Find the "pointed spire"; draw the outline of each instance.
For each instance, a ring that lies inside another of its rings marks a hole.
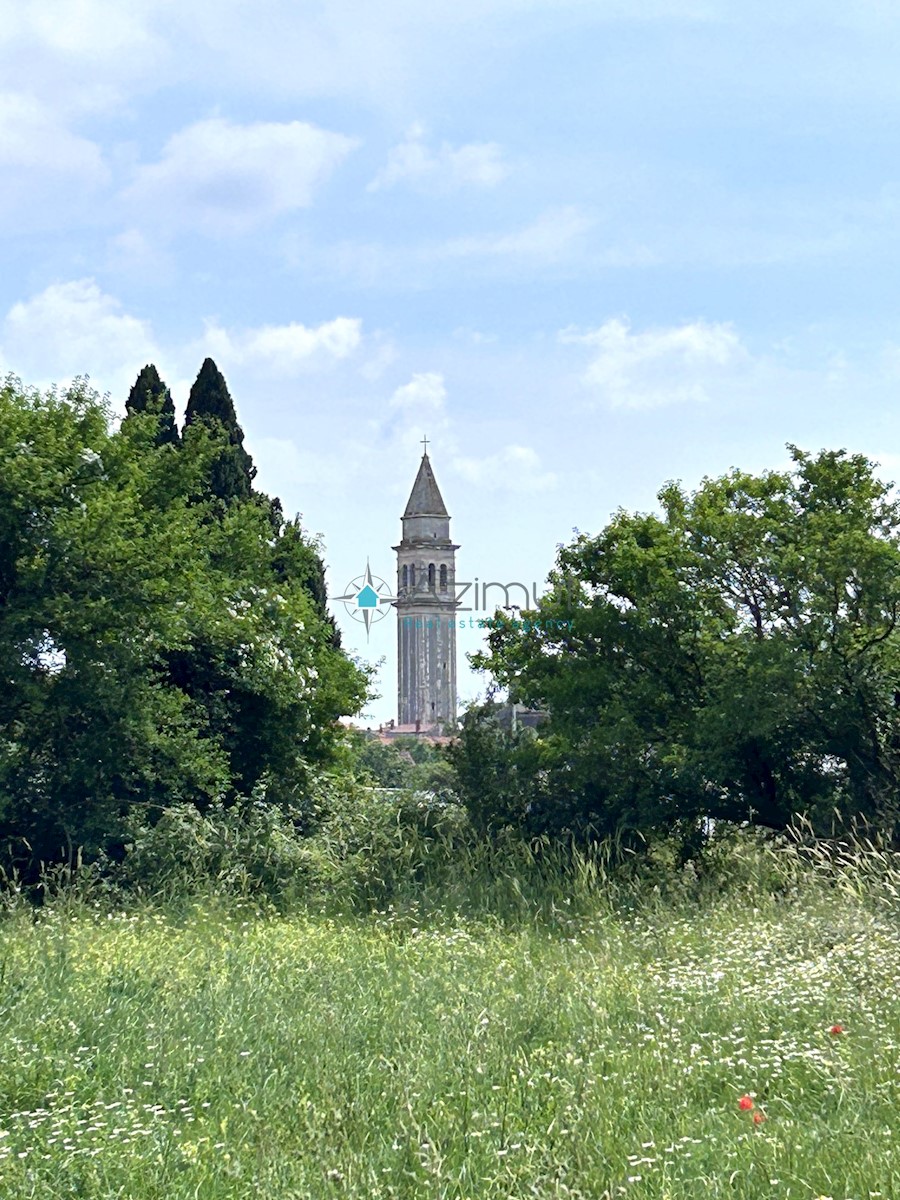
[[[428,455],[424,453],[403,517],[433,516],[445,518],[449,517],[438,487]]]

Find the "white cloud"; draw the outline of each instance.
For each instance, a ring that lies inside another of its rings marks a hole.
[[[170,250],[153,242],[139,229],[126,229],[110,238],[107,244],[104,268],[112,274],[138,280],[144,285],[151,284],[173,283],[176,278],[176,261]]]
[[[485,345],[497,343],[499,340],[498,334],[486,333],[481,331],[460,326],[455,329],[452,336],[457,340],[469,343],[473,345]]]
[[[437,372],[414,373],[410,382],[397,388],[388,402],[392,408],[413,412],[423,409],[436,413],[444,411],[447,394],[443,376]]]
[[[0,192],[0,212],[18,228],[23,223],[32,225],[43,216],[52,214],[54,223],[71,218],[78,203],[108,183],[109,173],[100,149],[95,143],[72,132],[45,106],[28,94],[4,91],[0,96],[0,171],[4,177]]]
[[[421,372],[413,374],[409,382],[396,388],[388,400],[387,409],[372,423],[373,433],[389,448],[386,452],[399,461],[408,458],[413,462],[422,452],[422,439],[427,436],[431,441],[439,441],[449,454],[455,450],[456,442],[447,408],[447,391],[443,374],[436,372]]]
[[[356,287],[401,286],[420,289],[433,287],[438,274],[463,273],[469,283],[476,271],[488,276],[563,266],[571,270],[602,268],[627,265],[645,265],[652,260],[644,250],[608,251],[599,256],[589,254],[584,235],[595,226],[595,221],[573,205],[548,210],[532,222],[511,232],[476,235],[442,240],[419,239],[414,231],[390,243],[347,239],[328,244],[293,231],[280,242],[285,262],[291,270],[332,284],[337,278]],[[485,335],[483,341],[493,340],[493,335]]]
[[[408,132],[405,141],[390,150],[387,164],[369,184],[367,190],[374,191],[389,188],[401,182],[406,182],[420,189],[453,190],[468,186],[493,188],[508,176],[509,168],[503,160],[501,147],[495,143],[469,143],[455,148],[445,141],[435,152],[426,145],[424,127],[416,123]]]
[[[562,330],[558,336],[562,343],[587,345],[594,350],[594,357],[583,376],[585,383],[597,391],[612,407],[651,408],[675,403],[707,401],[724,381],[733,378],[735,369],[750,359],[732,325],[700,321],[633,334],[626,320],[611,319],[594,331]]]
[[[169,227],[185,226],[216,235],[239,233],[276,216],[311,206],[314,192],[357,144],[357,140],[298,121],[237,124],[218,117],[197,122],[173,135],[165,145],[160,162],[139,166],[133,182],[123,195],[127,206],[140,212],[145,219]]]
[[[376,104],[403,118],[438,90],[445,109],[459,90],[459,78],[480,80],[520,46],[545,40],[547,25],[566,13],[563,29],[574,27],[576,36],[587,38],[616,25],[714,24],[723,34],[723,69],[734,71],[734,43],[746,76],[746,27],[775,28],[775,45],[813,24],[822,36],[847,29],[878,34],[880,50],[870,71],[846,70],[844,42],[823,66],[813,51],[801,59],[790,57],[790,69],[771,71],[773,84],[791,91],[842,87],[855,96],[877,87],[883,100],[896,99],[896,71],[890,49],[898,18],[896,6],[877,0],[858,5],[819,0],[778,6],[767,1],[741,7],[718,0],[535,0],[457,0],[452,4],[422,4],[420,0],[385,0],[368,6],[356,0],[269,0],[256,8],[241,0],[127,0],[0,0],[0,77],[22,86],[26,79],[74,107],[101,106],[120,113],[129,96],[152,87],[197,87],[201,94],[220,94],[225,86],[255,97],[339,96]],[[661,69],[672,68],[665,38],[658,39]]]
[[[29,382],[41,385],[68,380],[76,375],[89,374],[95,387],[119,394],[130,385],[139,368],[158,354],[149,322],[123,312],[119,300],[103,292],[92,278],[50,285],[31,299],[14,304],[5,317],[2,327],[2,354],[9,367]]]
[[[393,342],[381,336],[376,335],[377,347],[371,357],[360,368],[360,376],[369,381],[377,381],[383,374],[396,360],[398,356],[397,349]]]
[[[62,56],[98,63],[138,49],[145,51],[152,39],[145,22],[148,4],[131,0],[130,5],[113,5],[104,0],[54,0],[50,3],[23,3],[19,0],[0,6],[6,32],[3,41],[28,40]]]
[[[341,317],[311,327],[296,322],[233,331],[211,323],[201,338],[169,346],[161,352],[149,322],[124,311],[120,300],[102,291],[93,278],[54,284],[31,298],[14,304],[0,323],[0,363],[32,383],[42,385],[69,380],[76,375],[89,374],[94,385],[122,401],[138,371],[147,361],[156,361],[172,389],[177,404],[183,402],[194,379],[191,373],[206,354],[216,358],[225,369],[242,367],[253,377],[290,376],[305,370],[314,370],[352,357],[363,344],[361,319]]]
[[[518,445],[508,445],[497,453],[480,458],[469,458],[459,457],[454,460],[454,469],[466,480],[491,490],[530,492],[550,489],[556,486],[557,480],[555,473],[543,470],[539,456],[532,448]]]
[[[208,324],[198,349],[236,365],[251,364],[281,374],[288,374],[303,368],[319,366],[324,362],[345,359],[357,350],[361,342],[361,319],[339,317],[316,326],[307,326],[296,322],[231,332],[213,322]]]
[[[82,177],[93,183],[105,181],[108,175],[98,146],[89,140],[78,136],[65,129],[50,112],[33,97],[19,93],[0,93],[0,166],[16,169],[40,169]]]
[[[446,243],[439,251],[440,257],[507,257],[549,261],[556,261],[570,252],[578,241],[593,225],[593,221],[573,205],[546,212],[531,224],[513,233],[495,236],[460,238]]]
[[[121,114],[127,96],[149,84],[158,85],[173,55],[164,38],[150,26],[162,16],[160,0],[128,0],[128,4],[113,4],[106,0],[0,0],[0,75],[9,85],[40,96],[62,115],[109,110]]]
[[[267,493],[282,496],[294,494],[300,489],[313,487],[330,491],[340,490],[347,475],[347,457],[331,452],[301,450],[293,439],[270,437],[249,437],[246,444],[258,469],[256,486]]]
[[[412,455],[421,450],[419,443],[423,433],[439,441],[445,458],[449,458],[454,471],[465,480],[487,490],[520,491],[534,492],[556,486],[556,475],[542,470],[539,457],[533,449],[519,445],[508,445],[496,453],[480,457],[469,457],[456,454],[457,442],[447,408],[447,391],[444,378],[439,372],[415,373],[410,382],[396,389],[388,404],[403,417],[403,425],[394,424],[394,438],[399,449]]]

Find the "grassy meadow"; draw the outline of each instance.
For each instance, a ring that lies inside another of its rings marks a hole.
[[[2,1200],[300,1198],[551,1198],[661,1200],[722,1197],[857,1200],[900,1197],[900,949],[897,890],[900,871],[886,852],[859,845],[838,859],[755,847],[732,849],[711,884],[618,883],[584,860],[554,881],[503,871],[473,905],[423,892],[367,913],[308,908],[280,914],[247,900],[204,899],[110,906],[61,894],[36,915],[24,904],[11,904],[0,922],[0,1196]]]

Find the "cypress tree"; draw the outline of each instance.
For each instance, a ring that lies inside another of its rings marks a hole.
[[[159,425],[155,440],[158,445],[170,444],[178,445],[180,440],[175,420],[175,410],[170,391],[160,377],[157,369],[154,364],[147,364],[140,371],[126,401],[126,416],[147,412],[153,412],[158,415]]]
[[[185,415],[185,429],[196,422],[202,422],[212,429],[225,430],[227,442],[213,462],[210,475],[209,487],[212,494],[227,503],[236,499],[246,499],[251,495],[256,469],[249,454],[243,447],[244,434],[237,420],[235,408],[224,378],[211,358],[206,358],[191,389]]]

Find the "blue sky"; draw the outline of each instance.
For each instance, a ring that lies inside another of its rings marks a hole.
[[[204,355],[212,354],[228,380],[263,487],[323,538],[333,595],[366,567],[392,581],[392,552],[425,434],[458,542],[460,578],[541,583],[573,528],[598,531],[617,507],[650,510],[665,479],[695,486],[705,474],[784,465],[786,443],[862,451],[900,475],[897,390],[900,383],[900,8],[886,0],[739,4],[705,0],[378,0],[258,0],[253,6],[233,0],[0,0],[0,368],[40,385],[84,374],[120,408],[139,367],[154,360],[181,408]],[[373,662],[385,656],[372,722],[395,716],[394,620],[376,624],[370,638],[339,611],[347,648]],[[464,666],[482,638],[466,629],[459,637],[462,700],[484,687]]]

